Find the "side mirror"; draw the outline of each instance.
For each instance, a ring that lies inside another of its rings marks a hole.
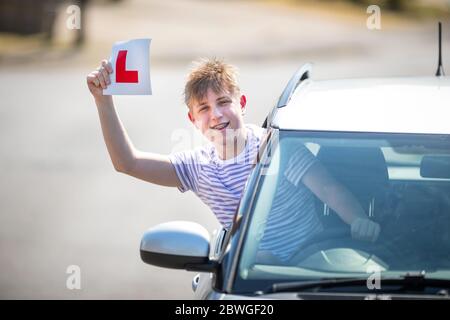
[[[142,238],[140,246],[140,251],[141,259],[146,263],[160,267],[180,269],[184,269],[189,271],[208,272],[212,272],[216,269],[217,263],[209,259],[210,245],[208,231],[202,226],[197,223],[185,221],[174,221],[160,224],[146,231]]]

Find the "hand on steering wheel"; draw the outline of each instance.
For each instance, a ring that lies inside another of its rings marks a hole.
[[[351,232],[352,238],[359,240],[372,242],[376,241],[379,235],[380,231],[380,225],[377,223],[366,218],[356,218],[351,224]]]

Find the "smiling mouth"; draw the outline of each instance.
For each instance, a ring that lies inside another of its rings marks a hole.
[[[218,130],[222,130],[228,127],[230,123],[231,122],[227,122],[225,123],[221,123],[210,128],[213,129]]]

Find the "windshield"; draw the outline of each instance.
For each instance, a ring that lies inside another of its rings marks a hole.
[[[368,276],[375,272],[385,275],[404,274],[408,272],[426,271],[427,276],[450,279],[450,136],[436,135],[389,134],[331,133],[305,133],[281,131],[271,146],[271,152],[266,154],[265,163],[259,166],[261,177],[250,213],[251,217],[246,233],[239,264],[238,278],[239,282],[256,283],[261,279],[266,284],[285,281]],[[359,216],[364,223],[356,223],[353,214],[361,214],[365,217]]]

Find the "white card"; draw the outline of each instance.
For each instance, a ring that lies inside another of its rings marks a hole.
[[[149,58],[150,54],[149,46],[150,46],[151,39],[137,39],[133,40],[114,43],[110,59],[113,71],[110,75],[111,84],[107,86],[107,89],[103,90],[103,95],[151,95],[150,68]]]

